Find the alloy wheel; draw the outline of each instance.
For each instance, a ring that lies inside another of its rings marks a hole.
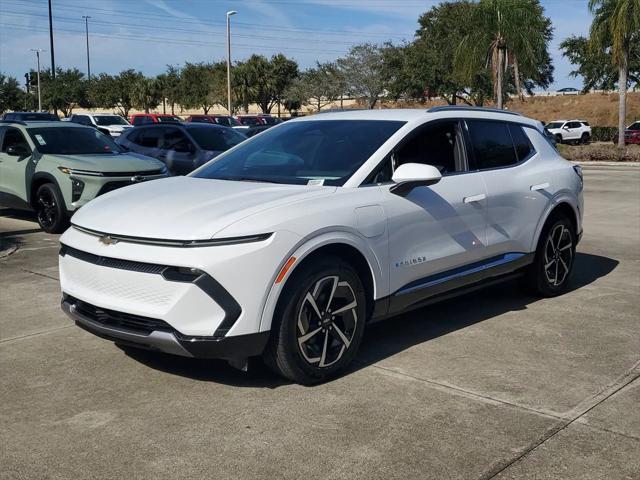
[[[47,189],[43,188],[38,193],[36,204],[37,204],[37,217],[39,222],[43,227],[48,228],[52,227],[55,224],[57,215],[57,207],[55,199],[51,192]]]
[[[310,364],[318,368],[328,367],[338,362],[349,348],[354,338],[358,319],[357,310],[358,304],[354,290],[350,284],[336,275],[324,277],[317,281],[304,297],[297,316],[297,338],[300,351],[304,359]]]
[[[573,244],[571,232],[565,225],[559,224],[552,229],[547,239],[544,251],[544,270],[547,281],[553,286],[557,286],[563,283],[567,277],[570,271],[573,258]]]

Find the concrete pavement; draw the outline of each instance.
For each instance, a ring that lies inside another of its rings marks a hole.
[[[146,352],[125,351],[74,326],[60,311],[57,275],[57,237],[40,232],[28,216],[0,211],[0,242],[17,250],[0,261],[0,479],[56,478],[175,478],[488,479],[640,479],[640,180],[640,171],[633,167],[585,166],[586,194],[585,235],[578,249],[571,291],[559,298],[543,300],[522,295],[516,285],[505,284],[388,320],[369,328],[355,367],[339,379],[320,386],[305,387],[289,384],[262,370],[245,375],[218,361],[196,361]]]

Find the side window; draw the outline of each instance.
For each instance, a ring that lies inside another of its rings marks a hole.
[[[467,123],[469,127],[470,138],[475,158],[475,168],[480,170],[503,167],[516,164],[518,161],[508,124],[498,121],[468,120]]]
[[[535,154],[535,150],[522,126],[511,124],[509,126],[509,130],[511,134],[516,151],[517,158],[520,163]]]
[[[462,131],[458,121],[448,121],[420,127],[408,134],[394,151],[390,159],[381,164],[369,177],[364,183],[384,183],[390,181],[394,170],[399,166],[406,163],[420,163],[435,166],[443,175],[465,171],[463,138]]]
[[[580,128],[581,126],[582,125],[578,122],[569,122],[567,125],[567,126],[569,129]]]
[[[160,147],[165,150],[174,150],[177,152],[190,152],[193,148],[191,142],[181,130],[177,128],[166,128],[163,135]]]
[[[9,147],[22,147],[23,149],[30,150],[27,142],[22,134],[18,129],[12,128],[7,128],[5,132],[4,137],[2,143],[1,151],[6,152]]]
[[[134,125],[141,125],[145,124],[152,123],[151,119],[149,117],[143,116],[135,116],[132,123]]]
[[[162,129],[150,128],[147,128],[140,130],[137,136],[133,142],[141,146],[148,148],[158,148],[160,139],[162,138]]]

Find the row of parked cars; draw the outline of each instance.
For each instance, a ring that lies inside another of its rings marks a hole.
[[[17,112],[5,114],[0,122],[0,205],[21,209],[34,209],[41,228],[49,233],[59,233],[67,227],[70,215],[95,197],[124,186],[173,175],[185,175],[255,134],[277,123],[273,117],[261,116],[242,116],[238,119],[229,116],[209,115],[190,116],[185,122],[173,115],[149,114],[133,114],[130,122],[120,116],[111,114],[75,114],[61,122],[54,114],[40,112]]]

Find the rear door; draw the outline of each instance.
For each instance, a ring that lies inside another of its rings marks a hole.
[[[516,123],[490,120],[467,120],[472,153],[471,160],[471,167],[478,171],[487,189],[488,200],[487,251],[490,256],[514,254],[514,258],[523,254],[530,253],[531,245],[538,222],[550,201],[551,181],[542,162],[536,162],[537,153],[527,133],[535,134],[530,127],[525,127]]]
[[[563,136],[565,140],[576,140],[580,139],[582,131],[582,126],[580,122],[570,121],[572,122],[568,122],[565,126],[566,130],[565,129],[566,135]]]
[[[155,158],[160,159],[162,155],[162,153],[159,147],[161,141],[164,128],[160,127],[140,127],[127,134],[127,141],[124,145],[131,150],[138,153]]]

